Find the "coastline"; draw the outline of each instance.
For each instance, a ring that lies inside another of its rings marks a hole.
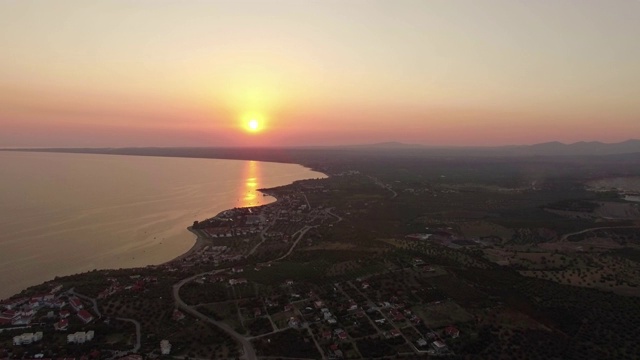
[[[190,225],[187,230],[196,236],[195,242],[191,248],[184,253],[170,260],[160,264],[154,266],[161,266],[170,264],[174,262],[178,262],[188,257],[194,253],[200,250],[206,246],[205,244],[206,240],[199,235]]]
[[[174,262],[178,262],[188,257],[204,248],[210,240],[202,237],[197,230],[194,230],[192,226],[185,228],[194,235],[196,236],[195,242],[191,248],[184,253],[170,260],[160,264],[150,266],[161,266],[168,265]],[[269,206],[275,204],[279,201],[278,197],[271,193],[268,193],[269,189],[257,189],[256,191],[265,194],[274,198],[275,200],[270,203],[262,205],[245,207],[243,208],[256,208],[262,206]],[[213,216],[216,217],[223,213],[233,209],[226,209]],[[295,182],[279,186],[289,186],[295,183]],[[325,175],[328,179],[329,175],[322,173],[324,175]],[[305,180],[306,179],[296,180],[297,181]]]
[[[147,267],[156,267],[178,262],[201,250],[207,245],[211,245],[212,239],[208,238],[190,226],[185,229],[194,235],[192,246],[188,248],[188,243],[178,251],[182,252],[175,255],[170,255],[169,260],[161,260],[156,263],[152,262],[136,266],[117,266],[100,267],[89,270],[84,270],[60,275],[50,276],[48,279],[33,283],[17,290],[5,293],[0,300],[13,298],[26,291],[32,288],[52,281],[56,278],[61,277],[80,275],[95,271],[106,271],[116,269],[141,269]],[[290,180],[279,184],[276,183],[266,188],[256,190],[263,194],[273,197],[273,201],[266,204],[248,206],[244,208],[256,208],[277,203],[280,200],[270,190],[295,184],[296,182],[311,179],[330,177],[325,173],[321,172],[303,164],[295,163],[296,165],[319,174],[306,174],[308,176]],[[219,211],[214,217],[219,215],[237,207],[230,207],[222,211]],[[229,159],[221,158],[220,160],[245,161],[237,159]],[[135,157],[138,155],[124,155],[116,154],[124,157],[131,156]],[[267,163],[278,163],[273,161],[259,161]],[[166,156],[153,156],[160,158],[166,158]],[[204,160],[210,159],[217,160],[213,158],[201,158]],[[205,213],[203,218],[210,218]],[[185,236],[183,241],[188,241]],[[99,154],[103,156],[109,154]],[[288,164],[295,164],[289,162]]]

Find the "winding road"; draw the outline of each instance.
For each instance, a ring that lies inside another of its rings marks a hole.
[[[182,280],[179,282],[173,285],[172,291],[175,302],[177,308],[197,318],[210,323],[216,326],[238,341],[242,346],[243,350],[243,354],[242,358],[249,360],[257,360],[257,356],[253,347],[248,338],[238,333],[226,323],[212,319],[196,310],[194,307],[187,304],[181,299],[179,294],[181,286],[199,277],[209,274],[213,274],[224,271],[229,269],[219,269],[198,274]],[[317,226],[305,226],[303,229],[299,230],[299,234],[295,241],[287,252],[282,256],[274,260],[268,261],[269,262],[279,261],[289,256],[293,251],[299,242],[309,230]]]
[[[197,318],[210,323],[216,326],[228,334],[240,343],[243,348],[243,355],[242,357],[248,360],[257,360],[257,356],[249,340],[242,335],[238,333],[226,323],[220,321],[214,320],[207,316],[199,312],[193,307],[188,305],[180,298],[179,293],[180,289],[184,284],[204,275],[216,273],[225,270],[221,269],[222,270],[217,270],[203,273],[184,279],[173,285],[173,295],[175,302],[177,308]]]

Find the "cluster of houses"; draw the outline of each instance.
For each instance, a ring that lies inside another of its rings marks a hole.
[[[101,291],[98,295],[98,299],[104,299],[110,296],[120,292],[127,291],[132,291],[136,292],[143,291],[149,283],[157,283],[157,277],[153,276],[147,276],[143,277],[139,275],[133,275],[129,277],[132,281],[132,283],[124,285],[119,282],[117,278],[108,278],[109,286]]]
[[[38,311],[43,308],[61,309],[66,304],[65,300],[58,294],[63,286],[56,286],[47,293],[40,294],[29,297],[24,297],[5,300],[0,303],[0,307],[3,309],[0,313],[0,326],[26,326],[30,325]]]
[[[211,238],[227,238],[252,234],[256,234],[264,229],[268,221],[263,214],[258,213],[259,209],[243,208],[237,208],[225,211],[213,218],[194,224],[194,227],[201,230]]]

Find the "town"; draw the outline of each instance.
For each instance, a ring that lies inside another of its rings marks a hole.
[[[453,184],[441,181],[421,185],[414,179],[399,178],[386,168],[352,169],[330,166],[321,169],[331,176],[260,191],[278,201],[259,207],[229,209],[213,217],[194,222],[189,228],[198,238],[191,251],[168,263],[134,269],[103,270],[58,278],[0,302],[0,358],[142,359],[146,358],[347,359],[481,356],[492,354],[532,355],[544,358],[556,353],[582,354],[586,348],[569,348],[557,334],[568,334],[599,351],[614,351],[590,339],[597,333],[578,331],[584,319],[595,325],[598,319],[616,319],[619,308],[635,309],[638,297],[617,295],[635,291],[637,264],[629,257],[622,267],[616,248],[592,240],[599,230],[636,252],[638,227],[634,223],[638,204],[590,189],[557,189],[557,185],[506,187]],[[603,282],[580,281],[554,275],[559,271],[570,272],[588,260],[593,277],[601,270]],[[593,304],[615,304],[608,313],[603,306],[584,308],[578,299],[588,296]],[[629,331],[637,313],[632,312],[615,326]],[[610,266],[616,266],[628,277],[608,280]],[[522,213],[500,209],[530,208],[531,204],[537,209]],[[579,202],[565,201],[568,193],[585,198]],[[523,342],[523,336],[532,336],[536,342]],[[567,316],[573,312],[583,314],[582,319]],[[590,252],[584,249],[587,243],[596,247]],[[621,218],[611,220],[614,209]],[[534,345],[540,341],[549,344],[544,347]],[[602,329],[599,333],[618,336]],[[623,350],[633,352],[633,344]]]

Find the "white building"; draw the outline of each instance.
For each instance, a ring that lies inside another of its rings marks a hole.
[[[15,336],[13,338],[13,345],[28,345],[41,340],[43,336],[43,332],[36,332],[35,334],[33,333],[25,333],[21,335]]]
[[[160,343],[161,354],[164,355],[169,355],[171,350],[171,343],[167,340],[162,340]]]
[[[68,343],[73,343],[82,344],[88,341],[89,341],[93,340],[94,336],[94,331],[90,330],[92,331],[84,332],[77,332],[73,334],[69,334],[67,335],[67,339]]]

